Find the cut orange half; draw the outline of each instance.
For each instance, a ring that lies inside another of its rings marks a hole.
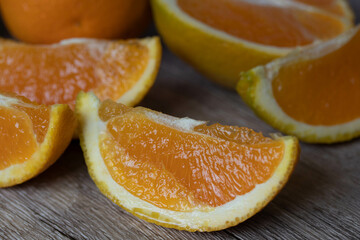
[[[156,25],[165,42],[169,48],[211,79],[223,85],[234,88],[238,80],[239,73],[250,69],[258,65],[264,64],[276,58],[286,55],[297,47],[309,45],[315,42],[331,39],[350,29],[353,25],[353,13],[345,0],[251,0],[206,0],[202,1],[184,0],[151,0],[152,4]]]
[[[299,151],[298,140],[293,137],[266,137],[249,129],[217,124],[209,126],[204,122],[185,118],[181,119],[140,107],[133,108],[108,100],[101,103],[93,94],[80,93],[77,100],[76,109],[81,128],[80,140],[90,175],[101,191],[114,202],[133,214],[148,221],[167,227],[191,231],[214,231],[233,226],[247,219],[263,208],[277,194],[287,181],[295,165]]]
[[[101,100],[110,98],[128,105],[134,105],[142,99],[154,82],[158,71],[161,57],[161,46],[158,37],[138,40],[125,40],[113,41],[86,39],[75,39],[65,40],[57,44],[47,45],[34,45],[19,43],[5,39],[0,40],[0,90],[4,91],[13,92],[26,97],[33,101],[43,104],[54,104],[58,103],[69,104],[73,109],[78,91],[93,91]]]
[[[9,187],[26,181],[39,174],[45,170],[56,161],[69,144],[73,135],[76,125],[76,120],[74,114],[68,105],[58,105],[48,106],[36,104],[23,97],[18,96],[11,94],[0,93],[0,183],[0,187]]]
[[[288,134],[295,135],[303,141],[317,143],[331,143],[349,140],[360,135],[360,28],[358,27],[335,39],[314,46],[305,50],[296,52],[284,58],[279,59],[264,66],[257,67],[248,72],[243,73],[237,87],[238,91],[243,98],[254,110],[260,116],[273,126]]]

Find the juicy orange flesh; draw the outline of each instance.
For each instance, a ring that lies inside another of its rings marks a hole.
[[[306,12],[302,10],[293,8],[268,5],[253,4],[249,2],[244,2],[236,0],[222,0],[221,3],[217,0],[196,1],[190,0],[176,0],[181,9],[192,17],[212,27],[223,31],[233,36],[253,42],[266,45],[281,47],[290,47],[307,45],[317,40],[329,39],[336,36],[344,31],[345,27],[339,18],[320,12],[314,13]]]
[[[0,143],[1,141],[0,150],[1,151],[0,158],[0,171],[14,164],[19,164],[24,162],[29,159],[32,155],[38,148],[37,142],[32,128],[32,124],[27,114],[18,110],[4,107],[0,105]]]
[[[38,148],[39,144],[43,142],[49,126],[50,118],[50,107],[43,105],[37,105],[25,98],[11,93],[1,93],[2,96],[10,98],[15,102],[11,102],[9,106],[0,106],[0,153],[1,151],[0,160],[0,171],[14,164],[19,164],[24,162],[29,159]]]
[[[35,104],[23,97],[12,94],[2,93],[3,96],[8,97],[17,98],[18,101],[11,103],[9,107],[4,106],[0,106],[0,152],[2,153],[0,156],[0,171],[15,164],[20,164],[28,160],[38,148],[39,144],[43,142],[49,126],[50,118],[50,107],[43,105],[39,105]]]
[[[338,1],[334,0],[294,0],[294,1],[307,4],[313,6],[317,7],[338,15],[342,15],[344,14],[344,10],[342,6],[339,3],[338,5]]]
[[[103,101],[98,111],[99,116],[102,121],[105,122],[109,120],[114,117],[121,115],[131,110],[132,108],[122,104],[121,105],[109,99]]]
[[[4,44],[1,50],[0,73],[0,90],[12,92],[22,95],[33,101],[44,104],[67,103],[73,108],[77,94],[81,90],[88,91],[93,90],[98,97],[103,100],[107,98],[117,99],[134,85],[145,69],[148,61],[149,55],[147,47],[140,44],[135,41],[129,41],[125,42],[119,41],[113,43],[101,41],[85,44],[74,44],[47,46],[36,46],[10,43]]]
[[[285,65],[274,79],[272,83],[273,93],[277,102],[287,115],[299,121],[313,125],[325,125],[327,126],[345,123],[360,118],[360,53],[360,30],[356,35],[347,43],[342,47],[322,57],[311,60],[306,60]]]
[[[196,127],[195,132],[185,132],[156,122],[148,118],[142,110],[127,110],[125,114],[112,118],[107,123],[107,132],[102,133],[100,140],[100,151],[106,165],[113,179],[132,194],[158,207],[178,211],[187,211],[197,207],[203,208],[220,206],[232,200],[237,196],[245,194],[253,189],[256,185],[264,182],[269,179],[282,159],[284,147],[283,142],[269,139],[248,129],[216,125],[209,126],[203,125]]]

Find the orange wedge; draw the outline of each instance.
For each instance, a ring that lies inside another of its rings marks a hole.
[[[134,105],[142,99],[154,82],[159,68],[161,53],[161,47],[158,37],[152,37],[139,40],[113,41],[85,39],[72,39],[63,41],[58,44],[46,45],[30,45],[2,39],[0,43],[0,52],[1,56],[0,67],[0,90],[4,91],[13,92],[26,97],[33,101],[43,104],[67,103],[74,109],[76,96],[80,90],[92,91],[101,99],[112,99],[130,105]]]
[[[259,0],[208,0],[200,1],[186,0],[151,0],[152,6],[157,27],[165,42],[173,51],[191,64],[197,69],[211,79],[227,87],[235,88],[240,72],[248,70],[258,65],[264,64],[276,58],[281,57],[300,46],[306,46],[318,41],[328,40],[337,36],[349,29],[353,26],[353,13],[345,0]]]
[[[76,120],[74,114],[68,105],[58,105],[48,106],[36,104],[23,97],[18,96],[11,94],[0,93],[0,157],[0,187],[9,187],[26,181],[41,173],[56,161],[69,144],[73,135],[76,125]]]
[[[297,138],[275,136],[271,139],[249,129],[218,124],[207,126],[205,122],[185,118],[181,119],[140,107],[133,108],[108,100],[101,103],[93,94],[80,93],[77,100],[76,109],[81,128],[80,140],[90,175],[101,191],[114,202],[138,217],[163,226],[191,231],[214,231],[233,226],[247,219],[263,208],[280,190],[286,183],[295,165],[299,151]]]
[[[360,28],[357,27],[333,40],[319,44],[305,50],[295,52],[284,58],[279,59],[266,65],[255,68],[243,74],[236,88],[245,101],[253,108],[256,113],[274,127],[288,134],[294,135],[306,142],[319,143],[331,143],[345,141],[360,136],[360,44]]]

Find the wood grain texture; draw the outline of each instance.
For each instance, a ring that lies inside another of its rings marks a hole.
[[[360,139],[346,143],[333,145],[317,145],[301,144],[302,148],[301,158],[290,180],[281,193],[262,211],[247,221],[235,227],[222,231],[210,233],[191,233],[164,228],[141,220],[124,211],[101,194],[89,177],[78,141],[74,141],[58,161],[50,169],[27,183],[7,189],[0,189],[0,239],[360,239]],[[277,132],[253,114],[236,93],[220,87],[210,82],[172,54],[165,47],[161,69],[156,83],[141,105],[179,117],[188,117],[226,124],[245,126],[267,133]],[[360,16],[360,0],[351,1],[356,13]],[[5,37],[4,27],[0,27]]]

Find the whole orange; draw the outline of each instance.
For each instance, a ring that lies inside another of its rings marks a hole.
[[[20,40],[31,43],[52,43],[57,42],[63,39],[77,37],[102,38],[120,38],[133,37],[141,33],[146,26],[150,17],[149,0],[52,0],[0,0],[1,13],[6,26],[12,35]]]

